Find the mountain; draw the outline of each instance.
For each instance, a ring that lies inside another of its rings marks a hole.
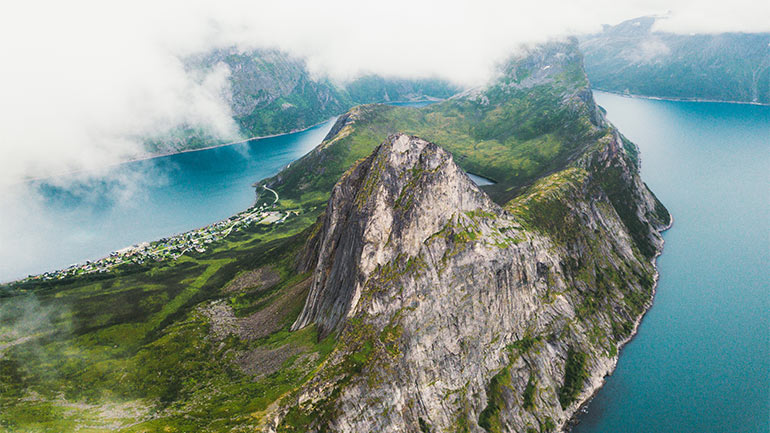
[[[580,48],[585,53],[585,69],[595,88],[614,92],[666,98],[770,103],[770,33],[749,34],[745,33],[699,34],[684,35],[656,31],[653,24],[661,18],[643,17],[624,22],[615,26],[606,26],[602,32],[581,38]]]
[[[205,247],[170,261],[145,260],[103,272],[49,280],[26,280],[0,289],[0,425],[12,431],[255,431],[474,431],[559,431],[613,370],[619,351],[650,304],[657,274],[653,263],[663,244],[659,232],[671,222],[668,213],[639,178],[638,150],[611,126],[594,102],[575,40],[536,47],[506,62],[496,83],[423,108],[365,105],[347,111],[315,150],[256,187],[261,195],[252,211],[263,216]],[[465,174],[469,170],[496,180],[497,184],[478,188]]]
[[[523,195],[501,207],[477,187],[444,149],[419,138],[402,134],[391,136],[368,157],[346,173],[334,188],[325,215],[307,246],[300,269],[314,269],[307,300],[292,330],[314,325],[322,337],[337,332],[339,343],[315,376],[283,403],[269,431],[341,431],[354,432],[421,431],[525,431],[550,431],[563,425],[614,368],[618,347],[626,340],[651,299],[656,271],[643,243],[655,254],[663,244],[657,232],[669,222],[658,203],[640,182],[632,164],[623,155],[620,136],[609,136],[568,168],[538,181]],[[620,215],[630,211],[645,237],[638,243]]]
[[[228,90],[225,96],[241,136],[254,137],[293,132],[327,120],[344,112],[354,105],[379,102],[408,101],[446,99],[461,89],[445,80],[428,78],[418,79],[384,78],[377,75],[364,75],[350,81],[337,83],[326,77],[311,75],[304,60],[283,51],[272,49],[261,49],[246,51],[231,48],[218,50],[186,59],[186,66],[191,71],[208,71],[223,64],[229,69]],[[205,131],[182,126],[161,140],[155,140],[148,145],[154,152],[165,152],[204,147],[222,142]]]
[[[371,74],[359,77],[349,82],[345,83],[344,87],[352,99],[356,104],[381,103],[400,101],[415,101],[429,99],[447,99],[463,89],[442,79],[432,78],[415,79],[387,78]]]
[[[390,134],[400,132],[418,136],[435,143],[450,151],[465,170],[494,180],[496,184],[486,188],[494,199],[501,203],[517,194],[523,186],[551,171],[561,168],[606,132],[591,93],[588,81],[582,67],[582,57],[574,42],[544,45],[522,57],[511,58],[501,66],[499,79],[485,88],[468,90],[446,101],[419,108],[378,105],[367,105],[356,107],[340,117],[323,145],[297,161],[273,178],[266,181],[267,185],[279,191],[281,196],[308,205],[318,205],[324,200],[311,192],[331,190],[341,174],[358,160],[365,157]]]
[[[226,64],[232,72],[229,79],[231,89],[230,104],[235,120],[245,133],[254,136],[280,133],[303,128],[325,120],[342,112],[351,106],[352,102],[346,92],[325,78],[315,78],[310,75],[303,60],[291,56],[284,52],[273,50],[260,50],[242,53],[234,50],[214,52],[205,58],[201,66],[210,67],[220,63]]]

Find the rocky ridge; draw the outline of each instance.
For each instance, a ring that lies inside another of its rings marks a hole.
[[[628,339],[651,300],[656,276],[653,261],[663,244],[659,232],[669,224],[669,215],[640,180],[632,146],[616,133],[606,135],[567,168],[543,179],[502,207],[479,190],[443,149],[424,140],[401,134],[389,137],[375,152],[348,171],[334,188],[327,210],[306,246],[298,267],[315,270],[306,304],[293,329],[315,323],[324,334],[339,332],[337,348],[310,381],[276,407],[267,420],[266,431],[341,431],[345,432],[450,431],[555,431],[563,427],[615,367],[618,348]]]

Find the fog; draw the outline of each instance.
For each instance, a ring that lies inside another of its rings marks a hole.
[[[495,64],[522,45],[573,34],[599,31],[604,23],[612,24],[642,15],[665,14],[668,18],[657,27],[672,32],[770,31],[770,2],[664,1],[571,0],[509,1],[392,1],[384,2],[340,1],[202,1],[190,0],[114,2],[94,1],[31,1],[7,3],[0,18],[0,45],[4,59],[0,74],[0,223],[0,250],[7,255],[11,245],[23,256],[24,245],[35,242],[14,231],[12,221],[16,218],[35,218],[38,201],[33,191],[25,190],[25,180],[72,172],[99,170],[143,153],[143,139],[160,136],[181,124],[202,128],[225,141],[239,138],[227,104],[229,70],[224,64],[204,74],[184,70],[184,57],[234,45],[244,50],[261,47],[280,48],[305,59],[312,73],[342,81],[366,72],[405,77],[439,76],[469,87],[487,81]]]
[[[365,71],[398,76],[440,76],[469,86],[485,81],[494,63],[521,44],[573,33],[599,31],[601,23],[612,23],[647,14],[668,14],[669,18],[658,26],[663,30],[686,32],[732,31],[767,31],[770,27],[770,3],[751,1],[632,1],[623,3],[607,0],[504,2],[401,1],[379,2],[341,1],[302,2],[270,1],[176,1],[87,2],[25,1],[6,5],[0,21],[0,42],[4,56],[0,86],[2,123],[0,137],[3,155],[0,168],[0,185],[65,171],[90,169],[119,161],[141,152],[141,138],[161,133],[181,123],[204,127],[223,139],[233,139],[236,132],[223,96],[228,92],[226,66],[202,76],[185,72],[181,60],[184,56],[231,45],[247,48],[278,47],[305,58],[312,72],[342,80]]]

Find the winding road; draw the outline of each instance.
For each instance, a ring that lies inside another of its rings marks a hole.
[[[278,202],[279,198],[279,197],[278,193],[274,190],[270,188],[265,185],[263,185],[263,188],[267,190],[272,192],[275,196],[275,199],[273,204],[275,204]]]

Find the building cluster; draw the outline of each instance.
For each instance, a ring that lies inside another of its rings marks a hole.
[[[229,218],[198,229],[152,242],[145,242],[113,252],[107,257],[97,260],[71,265],[64,269],[28,277],[23,281],[55,280],[84,274],[106,272],[118,266],[128,264],[141,264],[169,260],[173,260],[189,251],[202,252],[206,251],[207,245],[227,236],[233,231],[251,224],[272,224],[283,223],[289,216],[299,213],[295,211],[280,211],[273,209],[275,206],[264,205],[258,208],[253,208],[235,215]]]

